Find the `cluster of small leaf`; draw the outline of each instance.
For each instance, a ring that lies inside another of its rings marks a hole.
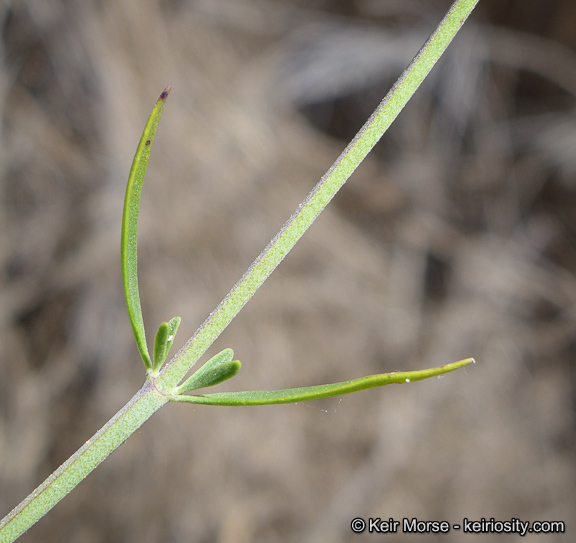
[[[345,394],[393,383],[408,383],[453,371],[474,361],[468,359],[435,368],[415,371],[378,374],[338,383],[267,391],[250,391],[192,395],[186,393],[218,384],[236,375],[242,364],[233,358],[233,349],[225,349],[213,357],[190,377],[168,392],[171,401],[220,405],[260,405],[297,402]],[[151,147],[163,108],[170,91],[168,86],[160,96],[147,122],[134,158],[127,185],[122,224],[121,258],[123,280],[128,312],[137,345],[149,378],[154,379],[159,376],[180,324],[180,317],[175,317],[159,326],[155,337],[152,360],[148,351],[142,315],[137,273],[137,232],[141,192],[150,154]]]
[[[233,359],[234,354],[232,349],[227,348],[213,357],[207,362],[189,378],[176,388],[175,395],[216,385],[235,376],[239,371],[241,367],[241,362]],[[160,325],[156,334],[153,353],[153,375],[158,373],[165,361],[173,342],[181,321],[181,317],[175,317],[168,322],[165,322]]]

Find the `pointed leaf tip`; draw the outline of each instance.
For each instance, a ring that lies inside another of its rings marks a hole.
[[[171,91],[171,85],[168,85],[161,94],[159,98],[159,101],[166,101],[167,98]]]

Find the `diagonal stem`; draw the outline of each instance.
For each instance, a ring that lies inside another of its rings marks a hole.
[[[168,392],[180,382],[195,363],[206,351],[289,252],[379,140],[412,96],[448,46],[479,0],[456,0],[437,28],[362,128],[311,192],[238,282],[186,344],[164,368],[157,377],[157,387]]]
[[[75,453],[14,509],[0,521],[0,543],[12,542],[25,532],[71,491],[92,471],[101,463],[154,413],[168,401],[167,397],[158,393],[151,381],[147,381],[144,385],[127,404]]]

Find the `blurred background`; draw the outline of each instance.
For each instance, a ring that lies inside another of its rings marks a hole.
[[[304,404],[250,408],[167,405],[25,536],[21,542],[353,542],[377,536],[351,534],[350,521],[357,516],[423,520],[508,519],[571,521],[576,503],[575,375],[576,332],[576,4],[571,0],[482,0],[461,34],[384,138],[294,250],[207,354],[232,346],[243,365],[241,373],[218,390],[272,389],[332,382],[380,372],[431,367],[473,355],[478,364],[438,379]],[[0,8],[2,26],[0,85],[0,517],[4,515],[100,428],[139,388],[145,378],[125,311],[119,263],[120,222],[126,179],[144,122],[166,84],[173,87],[155,142],[142,201],[138,254],[144,318],[150,337],[162,321],[181,315],[178,349],[219,302],[356,133],[448,9],[449,0],[85,0],[5,0]],[[388,541],[462,541],[460,531],[441,536],[397,535]],[[513,535],[476,536],[475,541],[512,541]],[[532,536],[534,541],[570,541],[567,535]]]

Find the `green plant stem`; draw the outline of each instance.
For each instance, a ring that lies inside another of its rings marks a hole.
[[[147,381],[128,403],[76,452],[0,522],[0,543],[11,543],[26,531],[72,490],[92,471],[101,463],[152,415],[170,399],[160,394],[155,388],[152,381]]]
[[[178,384],[282,260],[377,142],[413,94],[449,44],[479,0],[457,0],[434,33],[355,138],[246,273],[178,354],[167,364],[154,381],[150,373],[142,389],[98,432],[89,440],[66,462],[0,522],[0,542],[10,543],[27,530],[53,507],[155,412],[167,402]],[[141,325],[135,269],[128,279],[131,292],[133,320],[136,324],[135,335],[142,338],[138,346],[148,370],[152,368]],[[137,214],[132,213],[132,224],[136,224]],[[126,243],[127,251],[136,250]]]
[[[280,263],[376,144],[412,96],[448,46],[479,0],[457,0],[409,66],[355,137],[278,233],[250,267],[241,279],[201,326],[187,343],[163,369],[157,379],[157,387],[167,393],[180,382],[196,362],[201,357]]]

